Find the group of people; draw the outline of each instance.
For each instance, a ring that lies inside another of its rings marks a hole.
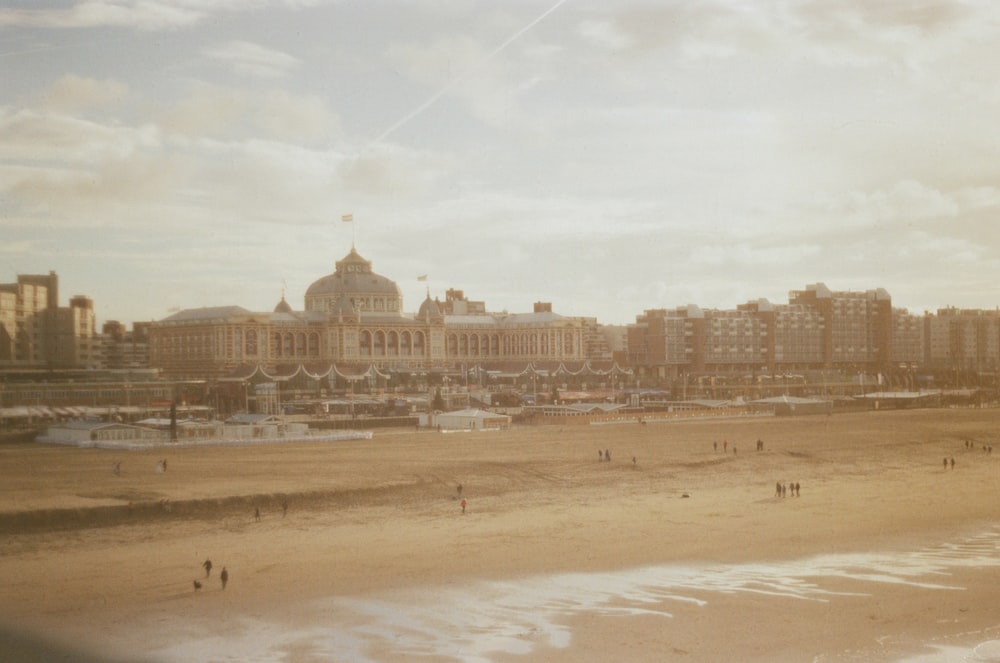
[[[225,589],[229,579],[229,573],[224,565],[219,576],[219,577],[223,591]],[[202,566],[205,571],[205,579],[210,576],[213,565],[210,559],[206,559]],[[194,590],[197,591],[202,588],[202,582],[198,580],[193,581]]]
[[[965,442],[965,446],[967,450],[975,449],[976,443],[970,439],[966,439]],[[992,454],[992,445],[984,444],[982,446],[982,451],[987,454]]]
[[[785,484],[779,481],[780,482],[776,482],[776,492],[775,496],[778,497],[794,496],[796,497],[800,496],[800,484],[797,482]]]
[[[599,448],[598,453],[599,461],[603,461],[610,462],[611,458],[610,449],[604,449],[603,451]]]

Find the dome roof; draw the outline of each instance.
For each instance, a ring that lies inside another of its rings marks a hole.
[[[292,313],[293,311],[292,307],[288,304],[283,295],[282,298],[278,304],[274,308],[273,313]]]
[[[438,318],[442,316],[438,303],[430,298],[429,293],[418,310],[417,317],[419,319]]]
[[[346,295],[386,295],[401,297],[401,292],[396,283],[390,279],[371,271],[371,262],[366,260],[357,253],[356,249],[352,247],[350,253],[343,259],[336,263],[336,271],[332,274],[322,277],[310,285],[306,292],[307,297],[324,297]]]
[[[307,311],[320,311],[341,314],[351,310],[361,315],[401,316],[402,308],[402,293],[395,282],[372,271],[371,262],[365,259],[353,247],[348,255],[336,262],[335,272],[317,280],[310,285],[305,294],[305,307]]]

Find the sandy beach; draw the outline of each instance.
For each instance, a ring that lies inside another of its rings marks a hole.
[[[1000,440],[997,410],[956,409],[853,413],[830,416],[681,421],[596,426],[516,427],[508,431],[445,434],[408,430],[379,432],[370,440],[246,447],[186,447],[127,452],[30,444],[0,446],[0,587],[4,648],[14,661],[38,651],[88,653],[96,660],[243,660],[852,661],[950,660],[935,646],[966,648],[1000,638]],[[776,496],[776,483],[799,483],[801,496]],[[231,577],[224,591],[218,577],[224,566]],[[201,563],[210,557],[215,568],[207,579]],[[424,645],[432,621],[436,646]],[[612,461],[598,461],[598,450],[608,449]],[[496,631],[509,618],[511,630]]]

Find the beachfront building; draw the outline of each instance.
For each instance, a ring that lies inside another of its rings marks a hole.
[[[963,371],[974,371],[996,373],[1000,368],[1000,310],[969,310],[950,307],[938,310],[935,316],[928,315],[926,327],[927,363],[932,367]]]
[[[171,376],[222,377],[252,365],[271,371],[304,365],[321,372],[332,366],[357,374],[357,370],[412,372],[468,370],[474,368],[503,370],[543,364],[554,369],[562,365],[580,366],[591,361],[610,361],[612,351],[595,318],[563,316],[552,311],[550,303],[538,302],[531,313],[489,313],[482,302],[468,301],[460,290],[449,290],[445,302],[427,295],[415,314],[404,312],[402,293],[394,281],[373,271],[372,264],[353,247],[345,257],[335,263],[334,271],[311,284],[305,293],[303,310],[296,310],[283,298],[272,311],[251,311],[235,305],[184,310],[149,326],[150,365]]]
[[[45,275],[18,275],[16,283],[0,284],[0,369],[90,369],[100,367],[100,358],[98,336],[93,302],[89,297],[78,295],[71,298],[68,306],[59,307],[59,281],[55,271]]]
[[[789,304],[781,305],[762,299],[738,306],[735,310],[702,309],[692,305],[671,310],[661,309],[645,311],[628,330],[628,353],[630,365],[640,368],[643,374],[655,378],[671,378],[690,373],[728,373],[741,371],[761,373],[850,367],[852,371],[887,370],[893,360],[893,345],[896,334],[913,331],[904,326],[900,331],[894,325],[891,297],[883,288],[859,292],[833,292],[820,282],[789,294]],[[908,344],[914,339],[906,335]]]

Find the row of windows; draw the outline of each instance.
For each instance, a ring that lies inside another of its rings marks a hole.
[[[460,357],[544,355],[542,356],[573,356],[578,345],[575,334],[568,332],[562,333],[556,332],[550,333],[543,332],[539,333],[506,334],[504,335],[448,334],[446,342],[448,356]]]

